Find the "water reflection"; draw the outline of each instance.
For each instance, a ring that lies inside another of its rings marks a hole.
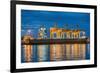
[[[65,61],[70,60],[81,60],[90,59],[90,44],[53,44],[51,45],[32,45],[32,54],[30,62],[44,62],[48,61],[46,62],[51,61],[62,61],[67,60]],[[27,62],[25,59],[25,51],[24,47],[21,47],[21,62],[23,63]]]

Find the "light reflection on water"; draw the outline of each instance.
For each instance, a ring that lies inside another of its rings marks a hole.
[[[31,59],[31,62],[39,62],[38,48],[37,46],[39,45],[33,45],[33,50],[31,51],[33,51]],[[43,45],[47,47],[42,51],[46,54],[45,55],[41,57],[45,59],[42,61],[50,61],[50,46],[46,45]],[[86,60],[90,59],[90,44],[87,44],[86,47],[86,54],[85,59],[88,59]],[[21,46],[21,62],[24,63],[25,63],[25,59],[24,55],[25,53],[24,52],[24,48],[25,47]],[[66,61],[67,61],[67,60],[66,59]]]

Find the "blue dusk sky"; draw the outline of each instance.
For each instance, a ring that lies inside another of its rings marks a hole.
[[[21,10],[21,34],[22,36],[25,35],[27,30],[29,29],[33,32],[31,32],[34,38],[36,38],[38,33],[38,30],[42,24],[43,25],[47,28],[47,35],[49,38],[49,29],[54,26],[55,22],[57,24],[58,28],[66,28],[66,29],[68,28],[69,29],[77,29],[84,30],[86,32],[86,36],[89,37],[90,37],[90,13],[74,12],[63,12],[49,11],[33,10]],[[65,27],[65,24],[68,24],[68,27],[67,28]],[[76,24],[77,25],[78,23],[79,27],[77,28]]]

